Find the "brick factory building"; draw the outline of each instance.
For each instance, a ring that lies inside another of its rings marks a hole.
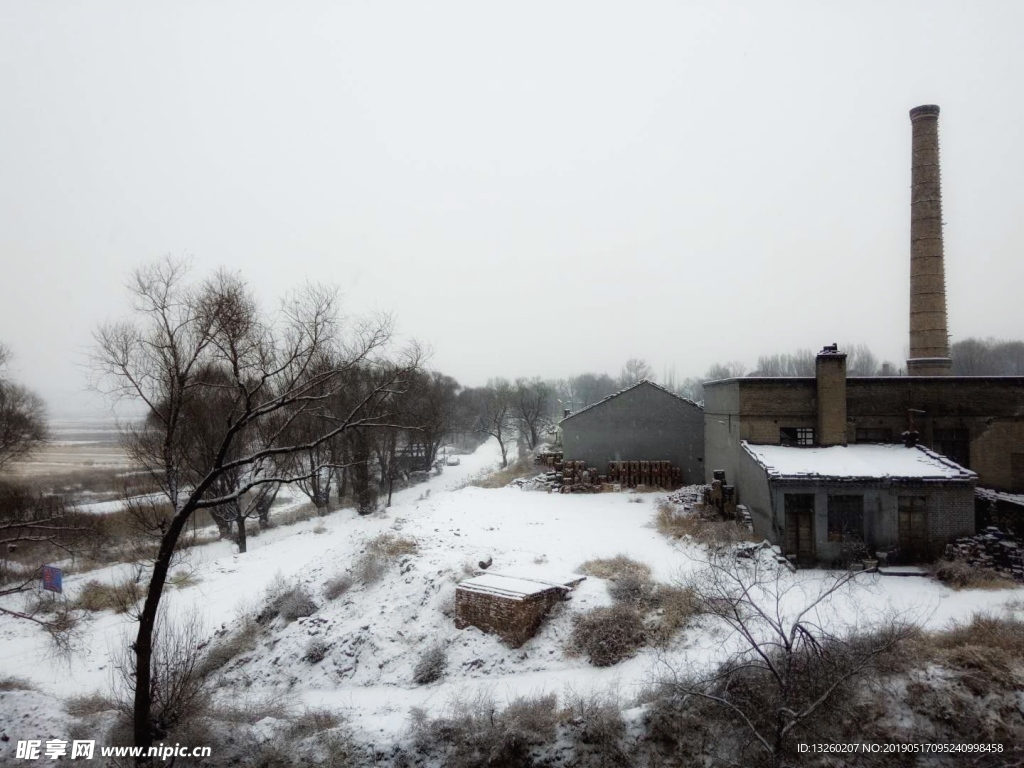
[[[667,461],[682,470],[682,482],[686,484],[701,483],[704,476],[704,413],[700,406],[654,383],[644,380],[564,418],[561,422],[563,451],[566,461],[581,461],[603,473],[611,461]]]
[[[977,476],[959,465],[919,446],[864,444],[805,447],[743,444],[739,474],[743,479],[743,500],[758,532],[784,548],[785,553],[804,565],[820,561],[841,564],[884,552],[891,561],[913,562],[934,559],[952,539],[974,533],[974,489]]]
[[[846,377],[846,356],[841,353],[828,351],[818,355],[816,378],[744,378],[705,383],[705,446],[708,483],[713,469],[725,469],[730,482],[738,485],[742,504],[742,481],[736,474],[742,441],[766,445],[836,445],[901,442],[905,432],[916,432],[919,443],[977,473],[979,486],[1007,492],[1024,493],[1024,377]]]

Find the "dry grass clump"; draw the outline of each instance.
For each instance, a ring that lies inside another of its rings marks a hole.
[[[416,554],[418,550],[417,542],[413,539],[399,537],[390,533],[383,533],[368,542],[366,546],[368,551],[393,559],[406,555]]]
[[[537,475],[539,470],[532,457],[528,456],[522,456],[504,468],[496,470],[482,477],[472,479],[468,484],[473,486],[490,489],[503,488],[513,481],[522,478]]]
[[[574,617],[568,648],[569,654],[586,655],[592,665],[600,667],[611,666],[634,655],[645,644],[646,632],[642,615],[636,608],[622,603],[608,607],[596,608]]]
[[[107,696],[97,693],[71,697],[65,703],[65,708],[70,716],[82,718],[87,717],[104,712],[117,709],[117,703]]]
[[[655,620],[648,626],[647,637],[650,644],[656,647],[665,647],[680,630],[687,626],[694,616],[700,612],[700,607],[696,596],[690,588],[659,584],[654,592],[652,606],[655,612]]]
[[[943,560],[934,564],[931,568],[931,574],[939,581],[954,589],[1010,589],[1018,586],[1013,580],[1006,577],[993,570],[969,564],[962,560]]]
[[[967,623],[953,621],[948,629],[932,634],[929,639],[939,649],[953,649],[965,646],[977,646],[1004,651],[1016,660],[1024,660],[1024,620],[1008,617],[1004,618],[975,613]]]
[[[418,550],[418,545],[414,539],[399,537],[390,533],[384,533],[368,541],[364,552],[353,565],[352,574],[354,581],[367,585],[379,581],[385,574],[392,563],[404,556],[410,556],[416,554]]]
[[[647,580],[651,580],[651,570],[649,566],[620,553],[611,558],[587,560],[577,569],[586,575],[609,580],[616,580],[627,576]]]
[[[22,678],[11,676],[0,678],[0,692],[7,692],[19,690],[28,691],[37,689],[30,682]]]
[[[351,577],[345,574],[341,574],[326,580],[324,587],[324,597],[328,600],[335,600],[350,589],[353,585],[353,581]]]
[[[716,510],[699,508],[688,514],[683,513],[671,503],[663,499],[658,504],[656,519],[656,527],[661,534],[673,539],[689,538],[701,545],[712,547],[720,547],[742,542],[759,540],[734,521],[720,519]]]
[[[254,617],[246,616],[241,619],[238,629],[232,633],[224,635],[210,645],[199,665],[199,673],[205,676],[225,668],[236,658],[255,649],[261,629]]]
[[[309,520],[318,516],[317,507],[309,501],[296,507],[279,512],[275,511],[273,517],[274,525],[286,526]]]
[[[125,613],[134,608],[139,600],[144,596],[145,592],[142,584],[130,578],[113,584],[92,580],[85,583],[80,590],[78,596],[74,602],[74,606],[83,610],[92,611],[112,610],[118,613]]]

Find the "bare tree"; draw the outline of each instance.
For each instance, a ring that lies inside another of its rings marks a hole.
[[[636,358],[630,358],[623,366],[620,373],[619,382],[620,387],[625,388],[636,384],[645,379],[653,379],[653,369],[645,360]]]
[[[0,345],[0,472],[11,462],[26,457],[48,438],[45,414],[45,406],[41,397],[24,387],[6,378],[3,374],[4,369],[10,358],[10,353],[6,346]]]
[[[542,430],[549,423],[552,412],[553,390],[551,386],[539,378],[529,380],[521,378],[514,383],[513,404],[513,415],[518,424],[520,434],[526,437],[530,450],[536,449],[539,443]]]
[[[514,388],[507,379],[498,378],[492,380],[484,387],[478,390],[476,426],[477,431],[495,438],[498,442],[502,457],[502,468],[508,466],[507,452],[510,442],[515,438],[514,415],[513,411],[515,396]]]
[[[300,475],[282,474],[277,461],[327,442],[348,431],[371,426],[392,426],[387,409],[380,407],[402,389],[404,376],[419,366],[415,355],[396,366],[344,414],[339,415],[326,406],[352,368],[382,366],[392,327],[387,317],[344,325],[338,320],[335,293],[311,286],[285,303],[276,318],[261,313],[245,283],[236,275],[220,273],[198,285],[188,282],[186,264],[168,259],[136,271],[128,284],[135,319],[103,325],[97,332],[93,363],[98,386],[113,397],[140,401],[150,413],[143,426],[125,437],[128,450],[166,495],[171,508],[160,524],[160,545],[149,569],[149,579],[132,648],[135,656],[133,723],[135,745],[148,748],[165,730],[152,714],[153,639],[161,600],[174,553],[186,525],[197,510],[224,507],[259,485],[293,481],[322,471],[324,466],[304,467]],[[193,400],[211,397],[211,388],[229,400],[218,422],[217,448],[207,466],[198,466],[183,436],[196,428],[189,414]],[[296,419],[320,415],[321,432],[294,441],[288,428]],[[241,482],[224,484],[225,478],[241,471]],[[319,365],[325,358],[334,361],[327,367]]]
[[[853,344],[840,347],[840,351],[846,351],[848,356],[847,363],[847,376],[874,376],[878,374],[880,365],[877,357],[866,344]]]
[[[747,370],[746,366],[742,363],[738,361],[732,361],[725,363],[717,363],[712,365],[707,371],[704,377],[703,381],[714,381],[724,379],[735,378],[744,376]]]
[[[797,741],[829,741],[822,732],[858,682],[863,680],[889,656],[917,633],[914,624],[891,617],[869,628],[844,626],[834,619],[836,599],[849,596],[863,572],[788,572],[767,556],[739,557],[730,549],[712,550],[703,568],[686,583],[695,596],[699,611],[729,630],[724,645],[734,651],[718,668],[693,667],[682,674],[672,668],[666,686],[680,707],[710,705],[712,714],[725,720],[731,736],[720,741],[718,759],[731,764],[785,766],[797,757],[794,746]]]

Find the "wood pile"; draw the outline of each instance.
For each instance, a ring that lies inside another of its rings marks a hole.
[[[946,547],[945,558],[965,561],[969,564],[994,570],[1010,577],[1017,581],[1024,581],[1024,548],[1019,540],[1010,534],[1002,532],[998,527],[991,526],[975,536],[960,538]]]
[[[549,467],[548,472],[537,478],[539,486],[563,493],[587,493],[617,491],[627,488],[634,489],[641,486],[652,489],[657,488],[668,490],[679,488],[682,484],[682,470],[667,461],[618,461],[609,463],[607,473],[603,474],[595,467],[588,467],[584,461],[563,461],[561,453],[546,453],[537,455],[536,463]]]

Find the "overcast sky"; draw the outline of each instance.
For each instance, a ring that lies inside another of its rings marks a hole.
[[[589,370],[616,373],[627,357],[646,357],[658,374],[699,375],[714,361],[741,360],[752,368],[759,353],[858,341],[902,365],[908,341],[910,107],[939,103],[949,322],[951,336],[1024,337],[1024,149],[1023,46],[1024,2],[480,2],[19,2],[0,0],[0,339],[15,351],[13,375],[44,394],[57,414],[89,405],[82,367],[94,327],[124,310],[124,279],[133,267],[166,254],[192,257],[199,275],[221,266],[241,271],[268,303],[308,278],[337,284],[351,310],[393,309],[401,331],[434,347],[432,365],[473,386],[495,375],[560,377]]]

